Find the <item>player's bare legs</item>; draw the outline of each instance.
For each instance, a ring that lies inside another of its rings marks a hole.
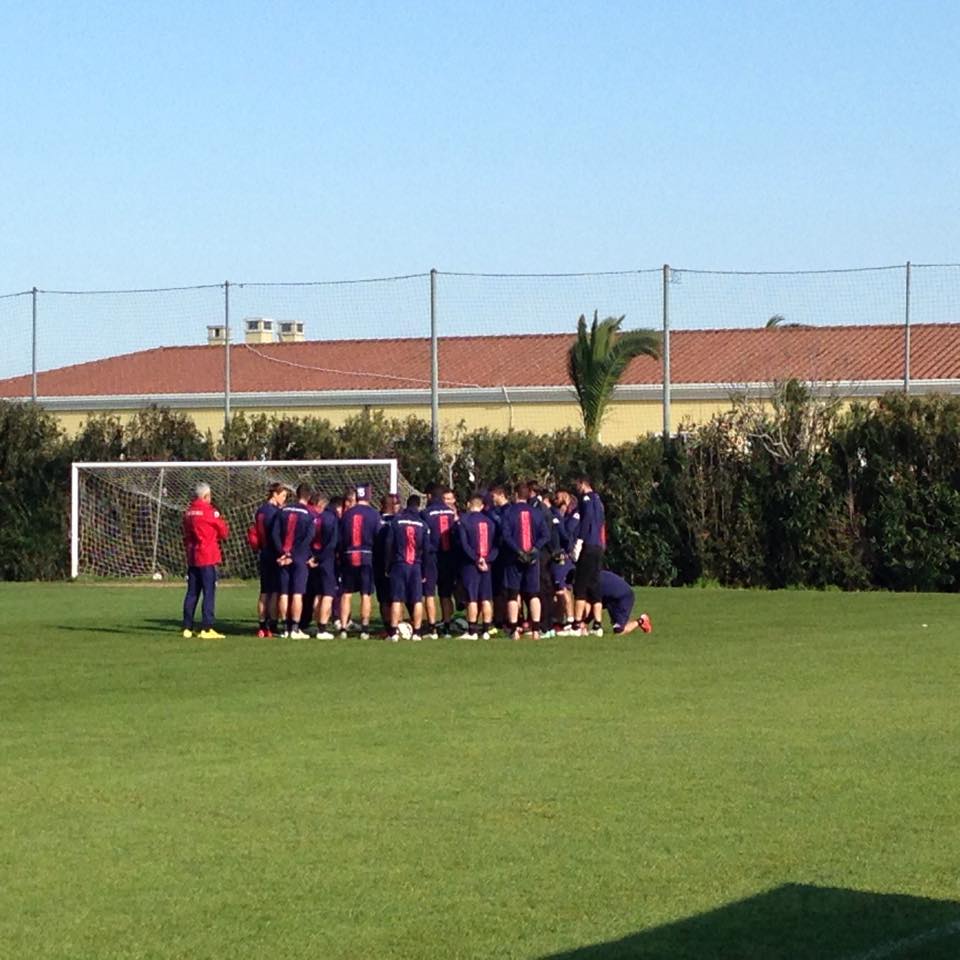
[[[361,594],[360,612],[361,622],[361,626],[365,631],[369,629],[370,620],[372,608],[372,595],[368,594]]]
[[[329,626],[330,619],[332,615],[333,600],[333,596],[324,596],[318,599],[316,610],[318,626]]]
[[[342,630],[346,630],[347,624],[350,623],[350,618],[352,602],[352,594],[348,593],[342,593],[340,600],[340,621]]]

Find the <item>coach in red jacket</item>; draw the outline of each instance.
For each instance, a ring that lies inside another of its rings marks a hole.
[[[183,515],[183,534],[187,560],[187,590],[183,606],[183,636],[190,639],[193,635],[194,618],[199,597],[203,596],[201,629],[199,636],[203,639],[221,639],[225,636],[214,629],[215,595],[217,576],[217,565],[222,561],[220,542],[226,539],[229,532],[227,523],[211,502],[211,487],[205,483],[199,483],[195,491],[195,498]]]

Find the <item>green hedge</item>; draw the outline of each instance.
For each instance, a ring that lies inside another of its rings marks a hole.
[[[419,489],[434,479],[452,483],[460,498],[473,489],[519,478],[537,480],[551,486],[566,483],[579,471],[591,473],[607,504],[611,566],[638,584],[715,584],[766,587],[921,590],[956,590],[960,581],[960,398],[938,396],[911,398],[896,393],[843,411],[818,399],[797,383],[786,383],[765,407],[741,399],[730,413],[684,431],[678,439],[645,438],[615,447],[591,444],[573,430],[544,434],[459,429],[444,444],[451,452],[441,460],[433,455],[429,423],[417,418],[397,419],[366,409],[336,428],[323,418],[236,415],[219,439],[201,433],[186,415],[160,408],[143,410],[126,426],[110,416],[91,417],[74,438],[66,438],[53,416],[29,404],[0,402],[0,574],[5,580],[65,577],[69,463],[76,459],[297,459],[351,457],[398,457],[402,473]]]

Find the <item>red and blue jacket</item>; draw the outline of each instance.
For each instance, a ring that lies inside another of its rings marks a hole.
[[[339,548],[344,566],[373,566],[373,550],[377,533],[383,523],[378,511],[368,504],[356,504],[344,513],[340,521],[339,540]]]
[[[183,538],[188,566],[206,566],[218,564],[222,561],[220,542],[228,537],[229,529],[226,521],[212,504],[205,500],[198,498],[193,501],[185,512],[183,518]]]
[[[458,527],[459,540],[464,557],[472,564],[476,565],[481,558],[492,564],[499,552],[497,541],[497,526],[493,519],[483,512],[468,512],[461,516]]]
[[[532,508],[527,502],[518,502],[502,508],[500,530],[502,543],[508,552],[515,556],[522,552],[538,551],[550,541],[550,534],[541,510]]]
[[[457,536],[456,532],[457,516],[455,511],[446,505],[440,500],[432,500],[427,504],[422,513],[430,531],[431,548],[438,556],[446,559],[454,556]]]
[[[314,529],[313,515],[307,506],[298,502],[282,507],[275,518],[272,529],[272,540],[277,556],[289,556],[294,562],[304,563],[310,558]]]
[[[313,558],[319,566],[333,566],[339,537],[339,518],[334,509],[328,507],[313,514],[314,532],[311,548]]]
[[[272,530],[275,519],[281,508],[270,500],[266,500],[257,510],[254,519],[254,524],[256,531],[261,555],[273,558],[277,557],[272,537]]]
[[[605,512],[603,503],[596,491],[589,491],[580,497],[578,509],[579,517],[579,526],[577,538],[583,541],[584,545],[590,545],[602,547],[606,547]]]
[[[393,517],[389,525],[389,531],[387,535],[387,561],[389,565],[400,564],[410,566],[421,564],[425,553],[430,547],[430,529],[418,510],[408,508]]]

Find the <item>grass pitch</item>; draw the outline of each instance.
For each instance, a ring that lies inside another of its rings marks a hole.
[[[601,958],[784,960],[960,957],[960,625],[957,596],[676,590],[643,590],[641,606],[653,616],[654,634],[526,642],[259,641],[250,636],[253,587],[226,587],[218,598],[219,623],[232,635],[224,642],[183,641],[176,628],[182,593],[176,588],[0,584],[0,956],[15,958]]]

